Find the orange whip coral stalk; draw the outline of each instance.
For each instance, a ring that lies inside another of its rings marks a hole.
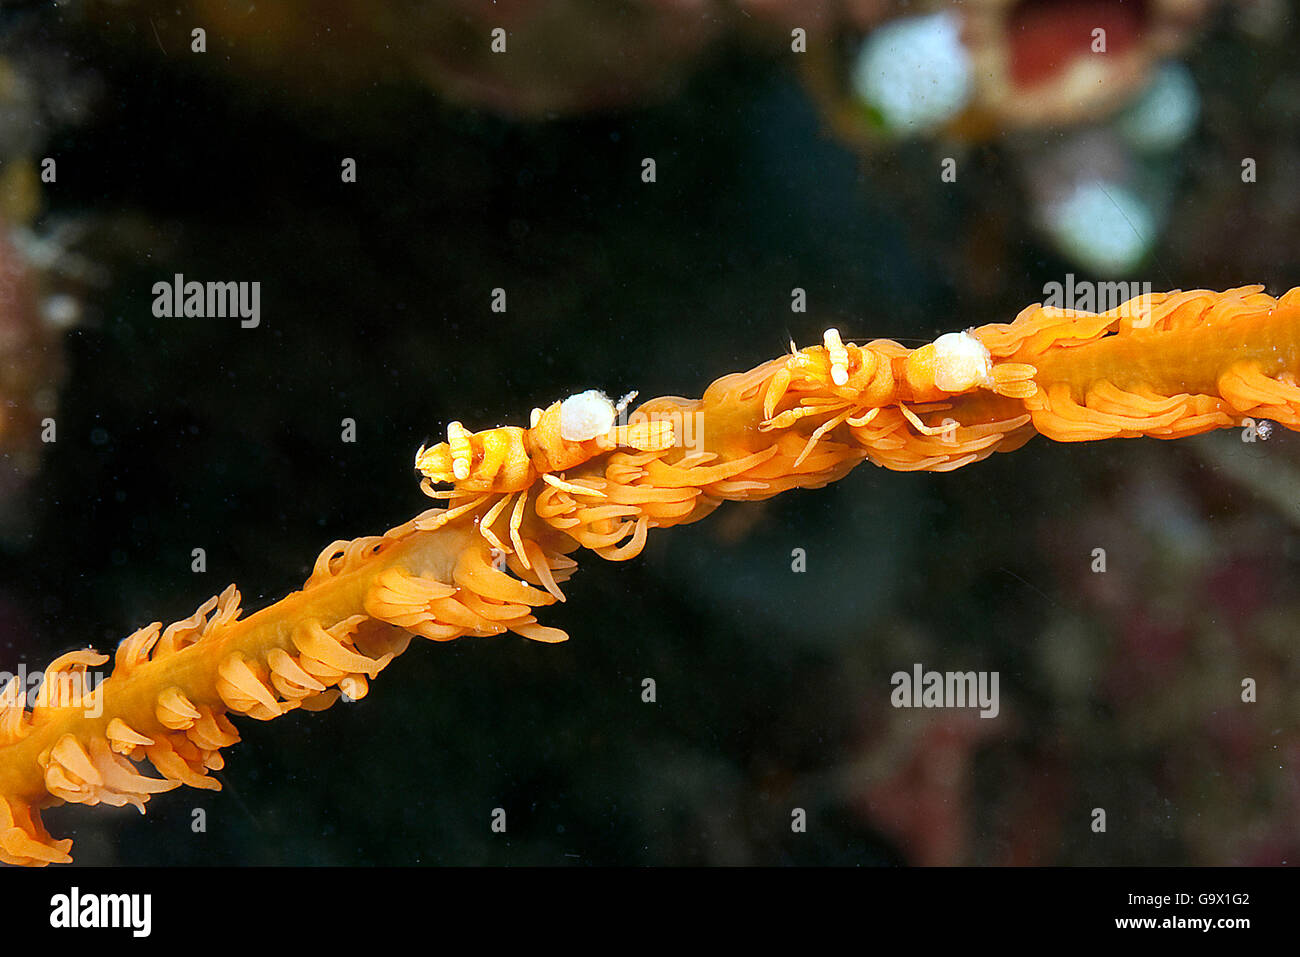
[[[418,635],[438,641],[511,632],[539,641],[562,641],[566,633],[538,622],[534,610],[565,599],[560,587],[577,565],[568,556],[583,546],[612,561],[639,555],[650,529],[696,521],[727,500],[760,500],[794,487],[821,488],[865,460],[896,470],[951,470],[1020,446],[1038,432],[1060,442],[1140,436],[1175,438],[1235,425],[1247,416],[1300,428],[1300,288],[1276,300],[1254,286],[1222,292],[1174,292],[1139,298],[1100,315],[1033,305],[1013,321],[946,335],[914,351],[886,339],[855,346],[828,329],[821,343],[713,382],[700,400],[661,398],[642,404],[620,425],[624,405],[587,391],[534,413],[529,427],[473,432],[451,422],[446,442],[416,454],[424,490],[448,507],[431,509],[380,536],[335,542],[323,551],[303,589],[245,618],[234,585],[178,624],[145,626],[118,645],[113,674],[92,690],[87,672],[108,660],[89,648],[57,658],[31,702],[16,677],[0,693],[0,861],[28,865],[70,861],[71,840],[55,840],[44,830],[38,810],[65,802],[143,806],[151,795],[180,786],[219,789],[209,772],[223,767],[220,749],[239,740],[230,712],[266,721],[294,709],[322,710],[342,695],[360,699],[373,678]]]

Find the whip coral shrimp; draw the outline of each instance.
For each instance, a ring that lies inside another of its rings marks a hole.
[[[480,531],[493,547],[508,554],[511,550],[491,528],[513,501],[508,527],[514,552],[525,567],[531,567],[520,532],[530,491],[538,480],[577,496],[604,497],[601,491],[569,483],[558,475],[614,449],[629,449],[639,452],[658,452],[673,447],[676,433],[670,421],[652,421],[620,426],[618,419],[638,393],[631,392],[616,404],[599,390],[587,390],[532,412],[528,429],[506,426],[471,434],[458,420],[448,424],[446,442],[416,452],[415,467],[424,477],[420,488],[432,497],[465,502],[442,513],[438,522],[445,523],[484,504],[492,495],[500,496],[478,523]],[[451,489],[435,490],[434,484],[451,484]]]
[[[837,328],[826,329],[821,346],[793,352],[770,378],[764,397],[762,431],[788,428],[804,417],[831,414],[812,434],[796,466],[811,452],[823,435],[844,422],[853,427],[867,426],[886,406],[895,406],[920,435],[937,435],[943,430],[926,426],[906,404],[934,403],[981,389],[1006,397],[1023,399],[1035,395],[1035,366],[1023,363],[998,362],[973,331],[946,334],[926,345],[912,351],[891,340],[876,340],[864,346],[843,343]],[[777,409],[789,394],[807,393],[792,407],[777,413]]]

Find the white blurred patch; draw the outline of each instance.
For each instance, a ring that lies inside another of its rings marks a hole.
[[[942,124],[960,112],[971,97],[973,86],[972,62],[961,40],[961,19],[954,13],[938,13],[930,15],[901,18],[881,26],[868,35],[853,67],[851,82],[855,95],[878,112],[889,130],[902,133],[920,133]]]
[[[61,330],[70,328],[77,324],[82,314],[81,306],[78,300],[71,295],[59,293],[48,296],[41,303],[42,318],[53,327]]]
[[[1194,80],[1189,70],[1180,63],[1165,63],[1140,96],[1116,120],[1116,129],[1128,144],[1137,150],[1148,153],[1168,152],[1176,149],[1186,141],[1195,128],[1200,113],[1200,97]]]
[[[1141,261],[1153,244],[1158,226],[1156,215],[1147,203],[1127,187],[1117,183],[1089,180],[1078,184],[1060,200],[1044,210],[1046,228],[1061,252],[1078,264],[1097,274],[1109,275],[1128,270]]]

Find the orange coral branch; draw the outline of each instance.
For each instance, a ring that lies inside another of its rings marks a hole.
[[[1155,295],[1098,315],[1033,306],[1011,323],[953,333],[913,351],[885,339],[854,346],[829,329],[822,343],[713,382],[701,399],[659,398],[639,406],[627,424],[615,424],[620,409],[597,393],[584,393],[535,412],[530,426],[473,434],[453,422],[446,443],[417,453],[426,493],[449,501],[380,536],[333,543],[323,551],[303,589],[244,619],[234,585],[165,631],[155,622],[120,643],[112,676],[91,691],[86,672],[108,659],[86,649],[53,662],[30,708],[16,678],[0,695],[0,860],[22,865],[68,862],[71,840],[53,840],[43,829],[38,810],[62,802],[143,806],[151,795],[181,785],[219,789],[209,771],[222,768],[221,748],[240,740],[228,712],[268,720],[295,709],[319,710],[344,694],[355,700],[416,634],[435,640],[513,632],[538,641],[564,641],[564,632],[538,623],[533,610],[565,598],[559,586],[576,567],[568,555],[583,546],[613,561],[639,555],[649,530],[699,520],[725,500],[760,500],[794,487],[821,488],[865,460],[899,470],[951,470],[1019,446],[1039,432],[1061,442],[1144,435],[1174,438],[1236,424],[1242,417],[1267,418],[1300,430],[1300,288],[1277,300],[1249,287],[1221,293],[1181,292]],[[145,759],[162,777],[140,773]]]

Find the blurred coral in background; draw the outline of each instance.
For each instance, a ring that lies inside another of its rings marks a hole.
[[[41,465],[42,445],[52,441],[46,421],[55,413],[63,371],[63,333],[81,318],[84,294],[91,285],[102,284],[103,274],[72,249],[85,226],[84,216],[46,216],[44,190],[57,178],[57,164],[46,152],[52,137],[61,130],[84,121],[100,89],[93,71],[69,67],[58,52],[42,41],[32,18],[10,12],[0,19],[0,537],[26,533],[29,514],[24,496]]]

